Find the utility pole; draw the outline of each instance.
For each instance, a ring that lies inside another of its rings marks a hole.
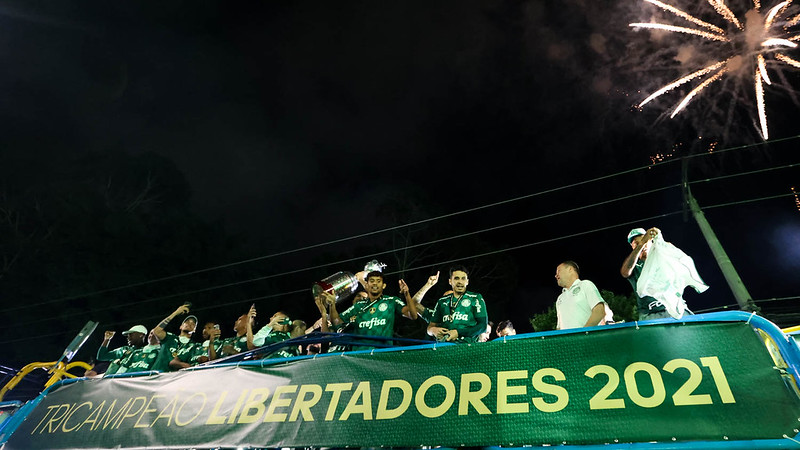
[[[728,256],[706,218],[698,203],[691,193],[687,175],[688,159],[684,158],[682,161],[682,180],[683,188],[684,208],[688,207],[698,225],[710,248],[741,310],[752,312],[760,312],[760,308],[754,303],[751,296],[744,285]],[[684,210],[684,220],[687,220],[686,210]]]

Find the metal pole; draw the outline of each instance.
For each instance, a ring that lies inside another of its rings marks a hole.
[[[714,256],[740,308],[745,311],[752,312],[760,312],[760,308],[756,306],[729,258],[703,213],[696,200],[687,188],[687,195],[690,209]]]
[[[745,311],[752,312],[760,312],[760,308],[754,303],[751,296],[744,285],[728,256],[706,218],[698,203],[691,193],[688,181],[688,158],[682,159],[682,190],[684,205],[684,221],[688,220],[686,208],[687,205],[706,240],[740,308]]]

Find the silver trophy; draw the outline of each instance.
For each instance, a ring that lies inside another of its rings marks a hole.
[[[356,291],[359,284],[355,275],[349,272],[341,271],[316,282],[312,285],[312,293],[314,298],[318,297],[321,293],[326,291],[331,292],[335,295],[335,300],[337,303],[353,294]]]
[[[368,273],[374,271],[382,272],[383,269],[387,267],[387,265],[378,261],[377,259],[373,259],[365,265],[364,270]]]

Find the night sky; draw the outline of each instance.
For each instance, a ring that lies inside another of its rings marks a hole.
[[[712,86],[672,120],[667,116],[688,87],[639,109],[634,106],[653,90],[677,78],[710,48],[687,49],[694,39],[634,30],[626,24],[660,16],[654,8],[639,1],[532,1],[464,2],[46,2],[12,1],[0,6],[0,112],[2,119],[0,178],[2,216],[0,301],[4,308],[0,343],[13,350],[0,357],[0,365],[54,360],[88,319],[102,322],[78,358],[87,359],[94,353],[105,328],[121,331],[141,322],[150,328],[185,301],[192,301],[201,320],[216,318],[228,334],[235,319],[255,302],[261,325],[279,307],[311,323],[316,318],[310,292],[312,282],[341,270],[356,272],[374,257],[388,264],[388,293],[395,294],[400,271],[414,291],[433,273],[459,261],[472,269],[470,288],[485,295],[491,321],[512,319],[521,333],[533,331],[527,319],[551,306],[560,292],[553,277],[557,265],[568,258],[581,264],[583,278],[621,295],[631,291],[618,269],[630,249],[625,240],[629,228],[658,226],[669,240],[692,256],[711,290],[701,295],[686,293],[690,309],[703,310],[736,304],[693,218],[683,219],[680,158],[689,156],[687,174],[701,207],[774,196],[778,198],[707,209],[706,215],[754,299],[769,318],[784,326],[797,324],[800,289],[800,211],[790,188],[800,189],[796,88],[800,86],[797,71],[783,70],[766,92],[771,141],[761,140],[749,82],[737,77]],[[430,305],[448,288],[444,276],[423,303]],[[714,11],[694,11],[712,21]]]

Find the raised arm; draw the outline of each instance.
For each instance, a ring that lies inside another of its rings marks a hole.
[[[440,273],[441,272],[437,271],[436,275],[430,276],[427,282],[414,294],[413,298],[415,302],[420,303],[425,294],[437,283],[439,278]]]
[[[329,319],[328,309],[326,305],[330,302],[335,304],[335,297],[331,294],[327,292],[323,292],[323,293],[315,298],[315,303],[320,313],[321,317],[321,331],[327,333],[331,331],[328,325]]]
[[[408,286],[404,280],[402,279],[398,280],[400,292],[403,295],[406,301],[406,306],[402,308],[402,314],[406,317],[410,319],[415,320],[418,318],[417,303],[410,295]]]
[[[366,290],[367,288],[367,282],[366,277],[369,272],[367,271],[362,271],[355,273],[355,276],[362,288]]]
[[[118,357],[115,352],[108,349],[108,345],[115,334],[115,331],[109,331],[104,332],[104,339],[101,344],[96,355],[96,359],[102,361],[110,361]]]
[[[248,317],[246,325],[246,341],[247,349],[250,350],[256,348],[254,343],[253,326],[257,312],[256,311],[255,304],[252,304],[248,313]]]
[[[179,315],[189,313],[189,304],[184,304],[179,307],[172,313],[168,316],[163,319],[153,330],[157,339],[162,340],[166,336],[166,332],[165,328],[170,322],[173,319]]]
[[[340,326],[343,322],[336,308],[336,303],[335,298],[332,293],[327,293],[330,295],[325,297],[325,300],[328,305],[330,309],[329,314],[331,323],[335,326]]]
[[[215,342],[219,337],[221,332],[219,328],[212,328],[209,333],[209,338],[208,355],[209,361],[217,359],[218,355],[217,356]]]
[[[653,239],[656,235],[660,234],[660,229],[653,227],[646,231],[644,238],[637,242],[632,243],[632,251],[624,261],[620,270],[622,277],[627,279],[632,275],[634,267],[641,256],[649,241]]]

